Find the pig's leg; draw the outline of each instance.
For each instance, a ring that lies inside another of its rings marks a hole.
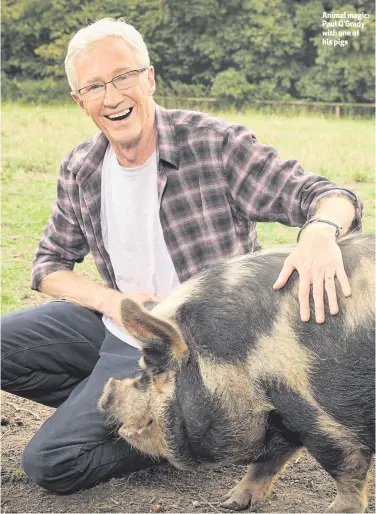
[[[368,471],[371,463],[372,455],[366,448],[362,448],[359,442],[355,439],[349,437],[351,433],[344,431],[341,436],[340,426],[337,427],[338,434],[324,432],[316,426],[316,431],[307,433],[304,442],[307,449],[311,454],[332,477],[336,483],[337,489],[337,495],[334,501],[328,508],[326,512],[337,513],[362,513],[366,510],[367,502],[366,491]]]
[[[278,387],[269,387],[269,395],[272,403],[277,406],[284,427],[292,433],[297,435],[307,449],[323,468],[332,476],[336,483],[338,493],[336,498],[326,512],[349,513],[364,513],[366,506],[366,489],[367,475],[371,460],[370,452],[366,448],[362,447],[350,430],[324,415],[323,412],[306,400],[303,396],[287,387],[280,386]],[[348,412],[349,420],[352,412]]]
[[[231,490],[227,494],[224,498],[225,502],[221,503],[221,507],[233,510],[242,510],[248,507],[250,501],[252,509],[257,508],[260,502],[264,500],[266,495],[270,489],[274,480],[288,462],[290,460],[302,450],[293,448],[293,450],[272,460],[256,463],[250,465],[246,474],[238,484]]]
[[[341,463],[337,466],[333,463],[328,462],[328,454],[324,456],[324,463],[321,455],[319,456],[311,450],[311,452],[336,482],[337,490],[337,495],[326,511],[329,513],[364,513],[367,506],[367,492],[368,472],[370,467],[372,456],[366,456],[359,450],[355,450],[344,457]]]

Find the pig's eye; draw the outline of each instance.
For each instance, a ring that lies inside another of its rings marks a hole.
[[[142,372],[135,380],[133,386],[138,390],[145,391],[143,392],[147,391],[148,388],[150,384],[150,378],[146,373]]]
[[[146,426],[148,427],[153,423],[153,419],[150,419]]]

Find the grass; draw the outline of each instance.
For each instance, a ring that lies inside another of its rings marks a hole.
[[[33,291],[29,288],[32,258],[55,198],[57,174],[62,158],[76,145],[97,131],[90,119],[82,114],[76,106],[22,106],[15,104],[6,104],[3,108],[2,141],[3,161],[2,190],[2,312],[4,313],[40,303],[45,300],[41,294]],[[248,112],[244,114],[228,113],[217,113],[216,115],[247,126],[255,133],[260,141],[277,148],[283,161],[292,158],[300,161],[305,170],[325,176],[338,184],[356,190],[365,204],[364,232],[374,232],[374,208],[375,204],[373,122],[368,120],[339,120],[305,116],[289,117]],[[263,223],[258,225],[259,238],[264,246],[295,242],[298,229],[285,227],[278,224]],[[84,263],[76,267],[77,272],[99,279],[90,255]]]

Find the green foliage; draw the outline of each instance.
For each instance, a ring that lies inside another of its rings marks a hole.
[[[69,103],[71,102],[69,85],[65,79],[55,80],[54,78],[50,77],[40,80],[20,79],[15,79],[11,80],[7,78],[5,74],[2,74],[2,97],[3,101],[19,101],[23,103],[34,103],[38,104],[49,103]]]
[[[1,87],[2,99],[6,101],[14,101],[20,98],[22,94],[22,93],[16,84],[13,80],[9,79],[5,72],[1,71]]]
[[[228,70],[218,73],[213,83],[211,90],[211,94],[216,97],[225,105],[234,106],[238,109],[248,101],[252,87],[243,72],[237,71],[233,68],[229,68]]]
[[[158,94],[162,94],[169,95],[180,97],[207,97],[209,93],[208,88],[201,84],[191,84],[183,83],[179,81],[170,81],[169,86],[162,82],[162,88],[161,85],[161,79],[157,79]]]
[[[103,17],[123,17],[143,34],[149,49],[151,61],[156,68],[158,95],[206,96],[211,93],[238,107],[256,100],[276,100],[300,98],[324,101],[374,102],[374,4],[368,0],[356,0],[350,3],[345,0],[237,0],[192,0],[185,2],[177,0],[16,0],[2,0],[2,23],[3,96],[7,99],[19,98],[25,101],[59,101],[70,89],[62,87],[64,76],[64,59],[68,42],[78,29]],[[350,39],[346,47],[329,47],[322,44],[322,14],[324,10],[336,12],[366,12],[371,15],[359,37]],[[34,87],[29,81],[38,81]]]
[[[302,97],[317,100],[331,102],[374,102],[375,73],[374,38],[375,25],[374,18],[366,20],[365,26],[358,37],[347,37],[348,45],[342,48],[322,45],[322,34],[320,33],[312,37],[312,43],[316,48],[317,54],[314,64],[306,73],[296,85],[297,90]],[[353,13],[372,12],[372,7],[368,6],[369,10],[364,7],[365,2],[358,2],[358,8],[354,8],[354,5],[339,1],[332,3],[331,9],[336,12],[349,12]],[[351,33],[354,29],[348,29]]]

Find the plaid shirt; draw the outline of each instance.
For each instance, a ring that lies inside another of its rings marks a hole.
[[[355,224],[360,228],[362,205],[356,194],[335,185],[325,178],[304,172],[299,163],[293,160],[281,162],[274,148],[260,144],[248,129],[202,113],[179,110],[168,110],[156,105],[156,125],[158,137],[158,195],[160,203],[160,219],[166,243],[180,281],[184,281],[204,269],[227,257],[254,251],[260,248],[256,232],[256,222],[272,221],[291,226],[300,226],[314,214],[317,201],[324,196],[336,194],[346,195],[356,204],[357,216]],[[52,272],[63,270],[72,270],[91,251],[102,280],[111,288],[116,288],[115,276],[109,256],[105,249],[101,229],[100,215],[101,191],[101,169],[108,141],[101,132],[75,148],[63,161],[59,175],[56,201],[34,258],[31,289],[38,289],[42,279]]]

